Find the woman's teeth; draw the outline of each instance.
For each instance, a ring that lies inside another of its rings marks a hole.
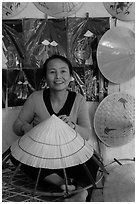
[[[64,82],[60,81],[57,81],[54,83],[58,84],[62,84]]]

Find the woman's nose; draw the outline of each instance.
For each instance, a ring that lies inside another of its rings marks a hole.
[[[60,78],[60,73],[58,72],[56,72],[56,77],[57,79]]]

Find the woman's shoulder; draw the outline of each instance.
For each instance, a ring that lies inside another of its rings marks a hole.
[[[80,100],[85,100],[85,97],[80,93],[76,93],[76,98]]]
[[[85,97],[80,93],[72,92],[70,93],[75,94],[76,94],[76,102],[81,101],[86,101]]]
[[[43,90],[39,90],[41,91],[35,91],[32,93],[31,94],[29,97],[33,98],[37,98],[38,97],[43,96]]]

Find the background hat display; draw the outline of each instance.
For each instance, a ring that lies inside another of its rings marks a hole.
[[[114,27],[110,29],[103,35],[98,44],[97,51],[97,60],[98,66],[103,76],[111,82],[120,84],[129,80],[133,77],[135,76],[135,35],[129,28],[123,27],[117,26],[119,27]]]
[[[105,98],[103,100],[99,105],[95,113],[94,118],[94,128],[97,135],[102,142],[108,146],[114,147],[116,146],[120,146],[126,144],[131,141],[134,137],[135,125],[134,126],[135,114],[135,101],[134,97],[133,97],[128,94],[121,93],[117,93],[111,94]]]
[[[50,16],[58,18],[65,17],[66,17],[73,14],[80,9],[83,4],[83,2],[33,2],[38,9],[44,13],[45,13]]]
[[[135,2],[104,2],[103,4],[107,11],[114,17],[115,17],[120,20],[125,21],[130,21],[135,20]]]
[[[118,164],[113,166],[109,172],[108,176],[107,174],[106,176],[104,184],[103,193],[104,202],[134,202],[135,200],[135,162],[127,162],[127,163],[120,165]]]
[[[21,11],[25,9],[28,3],[29,2],[2,2],[2,18],[4,19],[8,19],[19,14]]]
[[[93,153],[93,148],[91,144],[83,139],[79,134],[63,121],[53,114],[50,118],[36,126],[22,137],[15,142],[11,147],[11,154],[19,161],[23,163],[37,168],[41,168],[56,169],[65,168],[81,164],[85,162],[92,157]]]

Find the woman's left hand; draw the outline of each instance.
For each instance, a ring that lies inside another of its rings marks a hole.
[[[69,125],[71,127],[72,127],[74,130],[76,126],[71,120],[70,122],[70,118],[68,116],[64,115],[60,115],[59,118]]]
[[[59,115],[61,116],[57,116],[66,123],[73,129],[80,134],[83,139],[88,140],[91,134],[91,130],[85,127],[83,127],[79,125],[77,125],[72,121],[70,119],[67,115]]]

